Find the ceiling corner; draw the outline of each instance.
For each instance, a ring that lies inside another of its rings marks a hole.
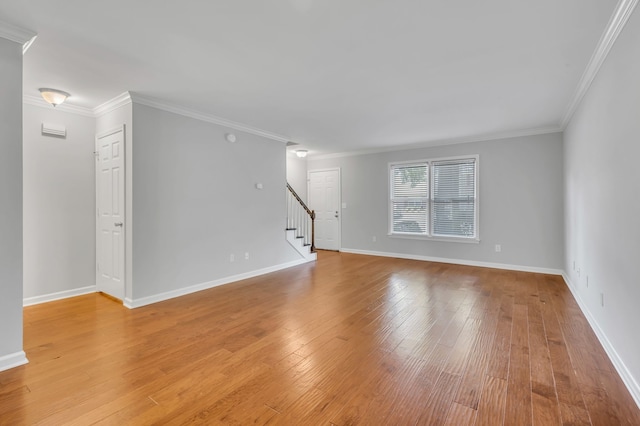
[[[566,128],[577,108],[593,82],[599,70],[635,8],[639,0],[620,0],[617,5],[611,18],[596,47],[592,56],[587,65],[561,123],[562,131]]]

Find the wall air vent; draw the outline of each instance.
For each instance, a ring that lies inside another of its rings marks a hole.
[[[52,136],[62,138],[66,138],[66,128],[62,125],[53,124],[47,123],[42,123],[42,134],[48,136]]]

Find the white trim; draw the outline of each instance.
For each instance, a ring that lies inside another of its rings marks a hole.
[[[399,145],[353,151],[348,151],[336,153],[316,155],[309,153],[306,158],[313,160],[320,160],[372,154],[388,152],[405,151],[447,145],[453,145],[467,143],[490,141],[510,138],[532,136],[562,132],[564,128],[556,126],[550,127],[518,130],[492,134],[478,135],[465,137],[446,139],[434,140],[412,144]]]
[[[638,406],[640,409],[640,386],[627,367],[611,343],[593,315],[592,315],[587,306],[583,301],[569,277],[563,270],[562,276],[564,280],[581,310],[612,363]]]
[[[277,265],[227,277],[182,288],[137,299],[125,298],[124,303],[125,307],[132,309],[167,300],[204,290],[238,281],[247,279],[277,271],[306,263],[311,262],[310,260],[302,259],[297,260]]]
[[[0,357],[0,371],[7,370],[18,366],[26,364],[29,362],[24,351],[21,351]]]
[[[611,18],[594,51],[578,85],[561,123],[562,130],[564,131],[583,98],[589,89],[619,35],[627,22],[639,0],[620,0],[617,5]]]
[[[454,264],[508,270],[556,275],[562,275],[563,271],[559,269],[544,268],[528,266],[497,263],[459,259],[455,259],[398,253],[382,252],[345,248],[341,248],[340,251],[346,253],[369,255],[374,256],[398,258],[405,259]]]
[[[270,132],[254,127],[213,115],[202,113],[192,109],[177,105],[171,104],[167,102],[157,99],[140,95],[136,93],[130,92],[131,99],[135,103],[151,107],[198,120],[215,124],[241,131],[247,133],[267,138],[273,140],[286,143],[290,141],[288,137]]]
[[[23,46],[31,41],[35,36],[36,38],[37,33],[5,22],[0,20],[0,38],[2,38],[18,43]]]
[[[26,298],[23,299],[23,306],[29,306],[49,302],[92,293],[96,293],[96,286],[94,285],[84,287],[43,295]]]
[[[95,117],[92,109],[86,108],[73,105],[66,103],[58,105],[55,109],[55,111],[61,111],[66,113],[70,113],[84,116],[89,117]],[[43,108],[53,109],[54,107],[48,103],[41,97],[28,94],[23,94],[23,103],[26,104]]]
[[[387,233],[388,238],[394,238],[416,240],[447,242],[469,244],[479,244],[481,239],[474,237],[473,238],[459,237],[430,236],[421,234],[401,233]]]
[[[129,92],[124,92],[116,97],[101,104],[97,106],[92,110],[94,117],[99,117],[115,110],[125,105],[130,104],[132,100]]]
[[[25,55],[28,50],[32,45],[34,43],[38,36],[36,35],[30,39],[30,40],[23,44],[23,56]]]

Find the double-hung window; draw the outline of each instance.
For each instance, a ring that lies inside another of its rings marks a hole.
[[[469,156],[446,159],[422,160],[414,162],[394,163],[390,165],[390,200],[389,209],[390,235],[463,240],[478,240],[477,168],[478,156]]]

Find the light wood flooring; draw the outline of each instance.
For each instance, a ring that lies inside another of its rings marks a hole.
[[[321,252],[315,262],[130,311],[98,293],[25,308],[25,348],[30,364],[0,373],[0,425],[91,425],[203,424],[364,425],[640,425],[640,413],[561,278],[556,276],[328,252]]]

